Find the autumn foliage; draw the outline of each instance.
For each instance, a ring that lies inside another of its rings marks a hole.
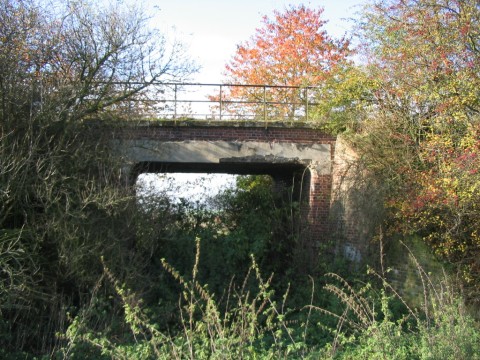
[[[249,101],[263,101],[264,99],[270,103],[269,112],[274,115],[293,117],[303,106],[307,92],[291,88],[290,86],[298,87],[317,86],[327,79],[335,70],[338,65],[344,63],[349,52],[347,40],[343,39],[336,41],[330,37],[324,29],[326,21],[322,19],[323,9],[312,9],[303,5],[287,7],[283,12],[274,10],[273,18],[263,17],[261,27],[256,29],[256,33],[246,42],[239,45],[236,52],[226,67],[226,82],[230,84],[273,85],[281,88],[269,89],[263,94],[263,88],[248,88],[234,87],[230,88],[223,98],[232,101],[236,100]],[[253,112],[262,110],[253,108]]]
[[[480,264],[477,259],[480,242],[480,235],[478,225],[480,221],[480,209],[479,205],[480,191],[480,151],[479,128],[466,134],[458,144],[454,144],[449,135],[437,134],[431,136],[422,146],[420,154],[423,158],[424,169],[405,169],[405,175],[412,179],[405,184],[405,196],[390,199],[389,204],[394,211],[400,230],[421,234],[435,253],[457,266],[463,279],[471,286],[477,286],[476,281],[480,275]]]
[[[474,299],[480,291],[478,280],[480,274],[478,225],[480,221],[480,210],[478,205],[480,180],[478,173],[480,162],[479,140],[480,120],[480,8],[476,0],[389,0],[367,7],[361,26],[369,76],[374,84],[371,90],[371,102],[375,105],[369,107],[369,114],[361,125],[363,133],[361,137],[362,152],[369,163],[369,167],[385,183],[387,202],[391,215],[392,232],[400,230],[408,234],[420,234],[436,253],[453,266],[467,285],[469,296]]]

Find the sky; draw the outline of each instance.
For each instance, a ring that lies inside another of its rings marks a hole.
[[[346,33],[352,24],[347,19],[354,17],[359,5],[365,1],[359,0],[313,0],[309,1],[283,0],[155,0],[148,2],[149,6],[155,7],[157,12],[154,19],[158,26],[170,36],[174,35],[188,45],[190,55],[203,69],[194,77],[193,82],[208,83],[218,83],[222,82],[225,65],[234,55],[237,45],[248,40],[255,34],[255,29],[262,26],[261,20],[264,15],[272,17],[274,10],[283,10],[290,4],[294,5],[303,4],[312,8],[324,7],[323,19],[328,21],[325,27],[331,37],[340,37]]]

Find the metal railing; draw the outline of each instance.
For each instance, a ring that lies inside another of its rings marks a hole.
[[[136,110],[148,117],[175,120],[214,120],[277,121],[312,121],[312,108],[317,105],[314,100],[317,87],[231,84],[199,83],[155,83],[148,88],[147,92],[142,94],[142,98],[134,99],[137,103]],[[143,108],[138,106],[138,102],[144,104]]]

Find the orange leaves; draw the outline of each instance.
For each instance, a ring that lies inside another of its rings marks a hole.
[[[323,9],[312,9],[302,5],[287,7],[283,12],[274,11],[273,18],[263,16],[262,25],[248,41],[240,45],[231,60],[226,66],[227,82],[245,84],[295,86],[317,85],[322,82],[337,63],[344,61],[349,53],[347,41],[343,39],[337,42],[330,38],[323,28],[326,22],[322,17]],[[250,94],[238,92],[231,93],[230,97],[249,99]],[[272,101],[284,101],[288,99],[287,95],[278,94],[279,98],[268,99]]]
[[[317,10],[309,9],[302,5],[297,8],[292,6],[283,13],[274,11],[274,21],[266,17],[263,18],[263,28],[257,29],[257,33],[246,43],[239,47],[236,54],[228,66],[226,75],[236,82],[263,84],[267,81],[275,80],[283,83],[286,72],[294,72],[296,77],[300,76],[309,80],[309,86],[315,82],[315,73],[322,73],[324,69],[320,64],[331,60],[337,60],[339,53],[342,59],[347,55],[346,43],[336,46],[322,28],[325,23],[321,18],[322,9]],[[260,66],[270,70],[263,73],[274,73],[273,79],[256,78],[254,66]],[[291,85],[295,78],[287,78],[287,84]]]

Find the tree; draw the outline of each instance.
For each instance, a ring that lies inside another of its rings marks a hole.
[[[0,265],[2,272],[0,279],[0,326],[4,335],[0,337],[1,349],[44,351],[54,346],[54,333],[64,331],[66,311],[74,305],[79,307],[87,300],[90,288],[102,274],[101,255],[105,262],[126,269],[133,260],[126,260],[131,241],[132,193],[120,186],[118,162],[110,151],[107,132],[103,131],[101,120],[112,120],[135,116],[146,108],[137,107],[126,114],[131,102],[147,98],[152,95],[151,85],[158,82],[185,78],[196,68],[187,58],[181,43],[170,46],[160,32],[146,28],[148,19],[139,7],[121,8],[84,1],[69,1],[50,8],[45,3],[27,0],[0,0]]]
[[[471,298],[477,296],[480,286],[477,280],[480,270],[477,259],[479,247],[476,225],[480,217],[477,204],[479,180],[475,170],[478,166],[478,136],[480,125],[480,9],[477,0],[390,0],[375,3],[367,7],[359,24],[363,33],[362,42],[368,64],[368,75],[372,80],[371,97],[374,103],[360,125],[363,132],[357,139],[359,147],[372,172],[386,184],[387,206],[391,211],[392,230],[423,235],[434,251],[455,266],[469,287]]]
[[[298,113],[305,110],[306,92],[288,87],[299,87],[318,86],[335,72],[337,67],[345,62],[349,53],[348,42],[344,39],[335,41],[323,30],[326,21],[322,19],[323,9],[310,9],[303,5],[287,7],[284,12],[274,11],[274,19],[264,16],[262,22],[262,27],[257,29],[255,35],[248,41],[238,46],[235,54],[227,65],[225,74],[227,82],[231,84],[271,85],[280,87],[271,89],[265,94],[261,87],[232,87],[222,97],[228,101],[238,100],[263,102],[264,98],[272,105],[269,109],[270,115],[287,116],[292,117]],[[263,111],[262,106],[253,106],[253,111],[259,113]],[[245,108],[245,103],[240,105]]]

